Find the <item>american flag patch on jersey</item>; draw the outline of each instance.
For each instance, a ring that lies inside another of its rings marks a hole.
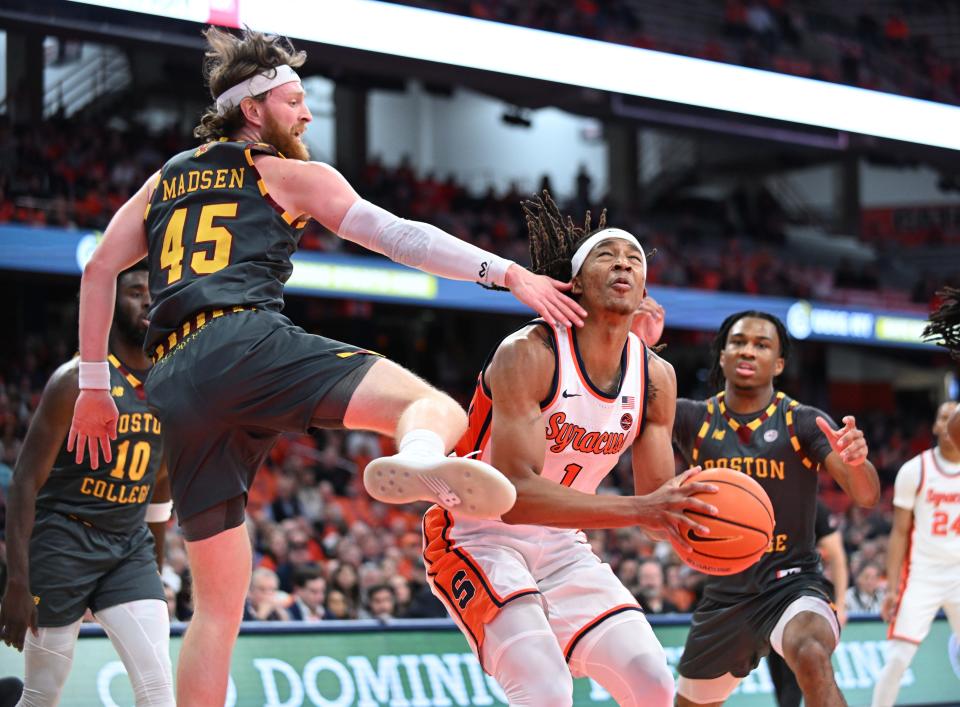
[[[627,409],[632,409],[635,404],[635,400],[636,400],[634,396],[627,396],[625,395],[621,397],[622,403],[622,408]]]

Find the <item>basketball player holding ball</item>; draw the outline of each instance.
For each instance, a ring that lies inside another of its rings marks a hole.
[[[706,469],[727,467],[751,476],[765,490],[773,506],[776,523],[768,551],[755,565],[737,574],[708,577],[702,601],[696,608],[679,668],[677,705],[720,705],[772,649],[781,655],[796,675],[808,707],[846,704],[834,678],[830,657],[839,639],[840,626],[830,601],[831,589],[821,572],[814,531],[818,483],[817,474],[822,466],[858,505],[870,507],[878,501],[880,490],[877,472],[867,458],[867,444],[852,415],[844,418],[840,430],[824,412],[798,403],[774,388],[774,379],[782,373],[789,353],[789,340],[783,323],[765,312],[749,311],[732,315],[724,321],[712,346],[714,366],[711,383],[724,391],[705,401],[678,399],[673,439],[686,459]]]
[[[692,494],[709,498],[714,486],[693,481],[680,485],[693,471],[675,478],[671,440],[676,391],[674,370],[629,331],[633,314],[645,292],[646,258],[637,238],[623,230],[603,227],[591,234],[589,215],[582,229],[561,215],[547,194],[525,206],[534,270],[573,283],[572,292],[588,313],[583,328],[574,332],[538,319],[503,340],[482,369],[470,409],[468,431],[456,448],[460,456],[479,453],[479,459],[496,465],[517,487],[517,503],[500,521],[458,518],[436,505],[424,516],[424,554],[429,584],[464,634],[485,670],[497,679],[511,705],[562,707],[572,705],[572,675],[593,677],[623,707],[665,707],[673,703],[674,681],[662,648],[634,597],[593,551],[580,529],[637,526],[670,534],[676,544],[685,544],[680,532],[709,530],[683,510],[710,517],[715,509]],[[596,487],[629,448],[632,452],[634,483],[637,496],[595,495]]]

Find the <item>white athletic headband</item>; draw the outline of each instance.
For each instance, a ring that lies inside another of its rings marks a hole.
[[[258,95],[283,84],[300,80],[298,75],[290,65],[280,65],[257,74],[246,80],[227,89],[216,98],[216,103],[218,115],[222,115],[232,108],[239,105],[244,98]]]
[[[646,263],[645,252],[637,239],[631,234],[625,230],[614,228],[606,228],[589,237],[577,250],[572,257],[572,273],[571,277],[575,277],[579,272],[584,262],[592,249],[600,242],[607,239],[616,238],[627,241],[636,246],[640,253],[644,266],[644,270],[646,270]]]

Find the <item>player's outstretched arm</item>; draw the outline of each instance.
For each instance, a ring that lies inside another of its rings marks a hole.
[[[880,484],[876,469],[867,458],[869,449],[862,431],[857,428],[855,418],[848,415],[843,418],[844,426],[835,431],[824,417],[818,415],[816,424],[829,442],[831,450],[824,461],[827,470],[850,497],[859,505],[865,507],[872,507],[878,502],[880,494]]]
[[[91,468],[98,469],[100,452],[107,463],[112,459],[110,440],[116,439],[117,409],[109,390],[109,365],[107,361],[108,339],[113,317],[118,274],[147,256],[147,246],[144,219],[152,184],[156,181],[154,175],[118,211],[111,220],[100,243],[85,266],[81,282],[79,314],[80,389],[68,438],[68,451],[75,451],[77,464],[83,461],[85,449],[89,451]]]
[[[306,213],[340,236],[402,264],[450,279],[477,282],[484,285],[506,287],[516,298],[548,320],[564,326],[581,325],[586,313],[578,304],[562,293],[571,286],[530,272],[521,266],[461,240],[429,224],[400,218],[360,197],[341,174],[330,166],[315,162],[298,162],[271,157],[260,157],[257,165],[274,198],[289,212],[299,214]]]
[[[502,343],[486,371],[486,380],[494,398],[491,440],[492,464],[509,478],[517,487],[517,502],[502,519],[509,524],[534,524],[568,528],[612,528],[636,525],[664,528],[670,524],[665,517],[674,509],[678,516],[683,507],[708,512],[709,506],[688,496],[713,487],[705,484],[690,484],[683,489],[674,489],[643,497],[601,496],[583,493],[540,476],[547,447],[541,416],[540,402],[547,397],[554,370],[554,356],[540,329],[532,328]]]
[[[7,586],[0,608],[0,640],[21,652],[27,629],[37,631],[37,612],[29,585],[29,544],[35,521],[35,506],[37,493],[49,477],[53,464],[66,436],[75,402],[78,396],[77,361],[73,360],[61,366],[53,375],[45,388],[29,428],[21,451],[16,463],[8,497],[6,518]]]

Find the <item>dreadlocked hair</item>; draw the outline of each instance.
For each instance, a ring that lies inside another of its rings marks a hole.
[[[709,383],[713,389],[718,390],[725,386],[725,377],[720,365],[720,354],[726,345],[730,330],[740,320],[746,318],[757,318],[771,322],[776,327],[780,349],[780,357],[787,361],[790,354],[791,342],[785,326],[779,318],[769,313],[753,310],[747,310],[732,314],[723,321],[717,334],[711,344],[711,354],[712,366],[709,377]]]
[[[936,293],[941,300],[941,304],[930,316],[927,324],[922,334],[924,340],[934,342],[946,348],[954,359],[960,360],[960,289],[948,286],[943,288]]]
[[[571,259],[580,243],[591,234],[591,214],[587,210],[583,226],[576,225],[570,216],[563,216],[547,189],[543,193],[521,203],[528,229],[532,272],[545,275],[563,282],[568,282],[572,276]],[[601,213],[596,229],[601,230],[606,227],[606,208]]]
[[[205,55],[204,76],[214,99],[228,89],[258,74],[285,64],[295,68],[302,66],[306,60],[306,52],[296,51],[289,40],[281,36],[267,34],[245,29],[241,36],[210,26],[203,34],[208,44],[208,50]],[[194,136],[208,142],[229,136],[243,127],[245,120],[238,104],[220,115],[215,104],[206,109],[201,118],[200,123],[193,131]],[[267,92],[252,97],[259,102],[265,100]]]

